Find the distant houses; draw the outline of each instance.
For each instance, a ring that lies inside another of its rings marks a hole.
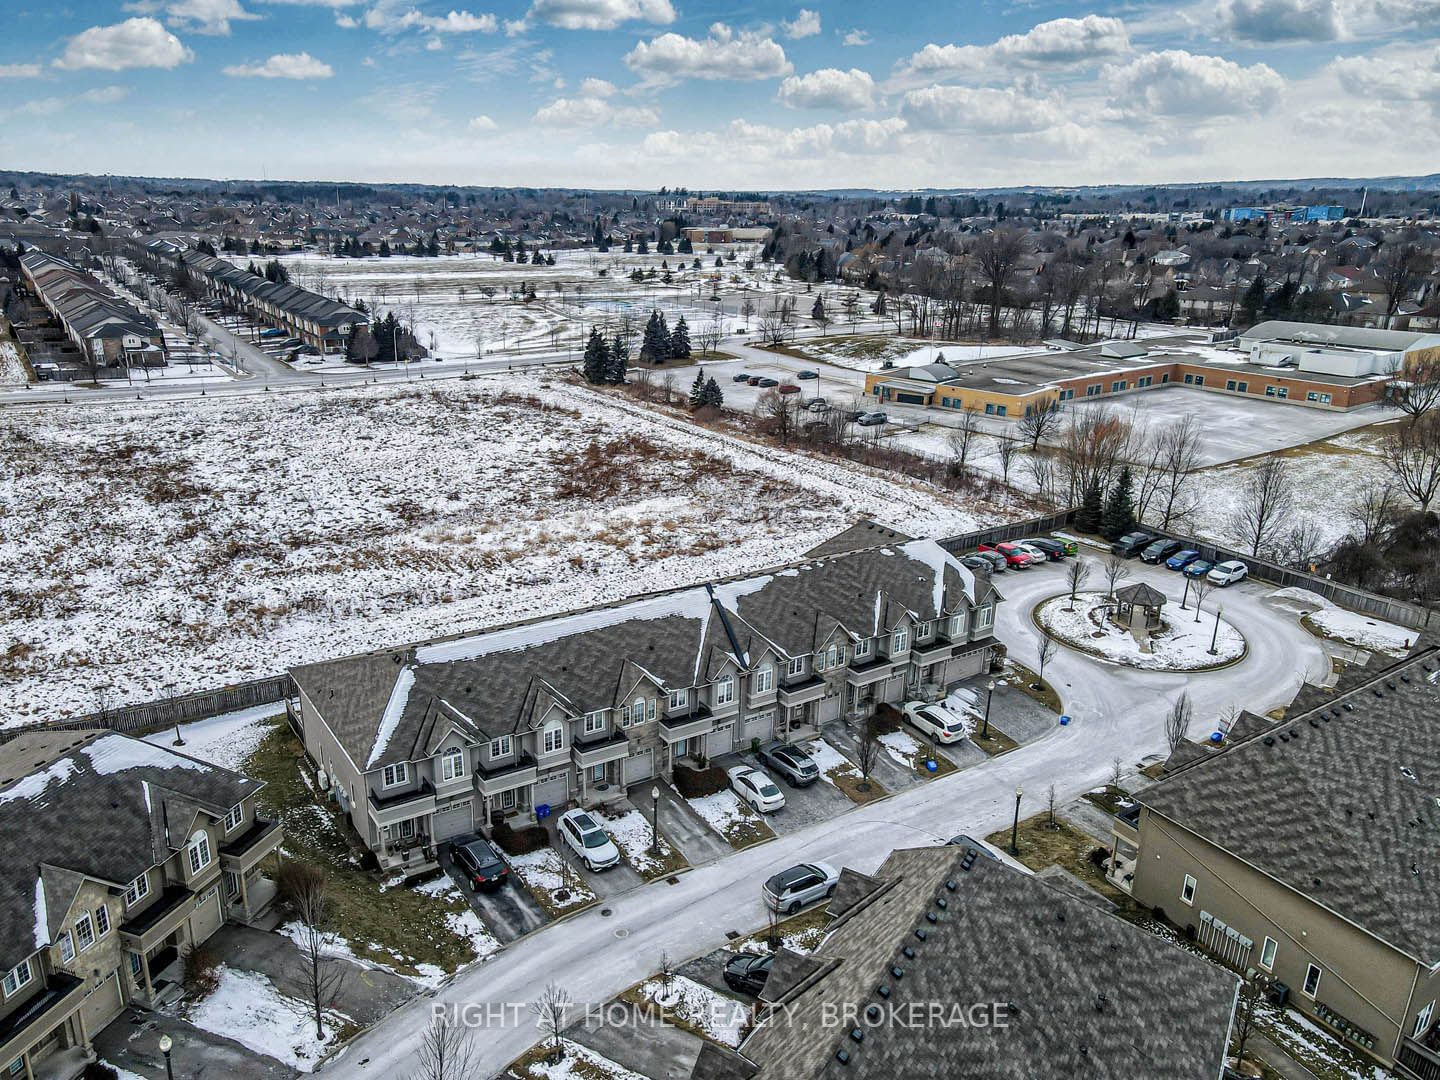
[[[59,324],[89,365],[96,367],[161,367],[167,362],[164,335],[155,320],[119,297],[92,275],[67,260],[33,249],[21,257],[21,271],[27,287]]]

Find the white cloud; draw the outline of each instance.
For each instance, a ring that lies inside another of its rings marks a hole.
[[[955,134],[991,135],[1008,135],[1037,132],[1059,124],[1065,119],[1065,112],[1054,100],[1032,97],[1014,88],[999,89],[948,85],[934,85],[906,92],[900,111],[911,128]]]
[[[471,119],[468,123],[469,130],[476,132],[488,132],[497,130],[499,125],[489,115],[479,115]]]
[[[1248,67],[1220,57],[1192,54],[1178,49],[1144,54],[1127,64],[1107,67],[1102,75],[1114,106],[1123,113],[1196,118],[1263,113],[1278,102],[1286,86],[1281,76],[1263,62]]]
[[[648,42],[639,42],[624,58],[626,65],[642,76],[649,85],[661,85],[689,78],[712,80],[751,80],[776,78],[793,73],[793,68],[780,45],[772,39],[746,30],[736,34],[724,23],[714,23],[705,39],[695,39],[672,33],[666,33]]]
[[[524,18],[512,20],[505,20],[503,25],[506,36],[513,37],[524,35],[529,29],[528,22]]]
[[[718,161],[740,161],[786,159],[802,159],[813,163],[817,157],[826,155],[853,156],[888,154],[894,151],[906,130],[906,122],[896,116],[881,120],[852,120],[837,124],[820,124],[809,127],[785,129],[737,119],[719,131],[683,132],[670,130],[651,133],[643,140],[642,147],[646,155],[661,159],[693,162],[697,156],[714,158]]]
[[[366,11],[362,21],[367,28],[391,35],[416,28],[433,34],[494,33],[499,29],[499,23],[495,15],[487,13],[477,15],[465,10],[452,10],[442,16],[427,15],[414,7],[387,0],[383,0]]]
[[[475,15],[467,11],[451,11],[443,17],[428,19],[425,24],[427,30],[437,33],[495,33],[499,27],[496,16],[489,13]]]
[[[1374,55],[1338,58],[1329,65],[1329,71],[1335,75],[1343,89],[1358,99],[1391,102],[1413,102],[1428,101],[1440,107],[1440,47],[1395,55]]]
[[[255,21],[259,16],[246,10],[238,0],[138,0],[125,5],[125,10],[148,15],[163,14],[172,26],[197,33],[222,36],[229,35],[231,21]]]
[[[853,68],[847,71],[827,67],[801,76],[791,76],[784,79],[777,94],[777,100],[790,108],[822,108],[857,111],[874,108],[875,82],[866,71]]]
[[[1061,18],[1038,24],[1025,33],[1008,35],[986,46],[928,44],[899,65],[902,74],[930,78],[959,75],[968,76],[1003,74],[1007,67],[1040,68],[1070,66],[1118,57],[1130,51],[1130,42],[1124,22],[1120,19],[1090,14],[1080,18]]]
[[[1232,39],[1255,43],[1276,43],[1302,41],[1335,41],[1347,36],[1339,0],[1221,0],[1217,10],[1221,34]]]
[[[842,45],[849,47],[856,47],[869,45],[871,42],[871,36],[868,31],[858,28],[853,28],[842,35]]]
[[[338,27],[344,29],[353,29],[359,27],[359,21],[350,15],[342,13],[337,13],[335,17],[335,22]]]
[[[41,65],[32,63],[26,64],[0,64],[0,78],[37,78],[41,73]]]
[[[670,0],[534,0],[527,16],[564,29],[579,30],[612,30],[626,22],[639,21],[666,26],[675,21],[676,14]]]
[[[137,68],[156,68],[171,69],[194,59],[194,54],[158,21],[151,17],[136,17],[117,24],[92,27],[70,38],[61,57],[54,61],[55,66],[67,70],[123,70]]]
[[[607,80],[592,77],[583,80],[580,87],[580,93],[584,96],[590,97],[607,98],[613,96],[617,91],[615,85]]]
[[[274,54],[262,63],[246,65],[232,65],[224,68],[223,72],[226,76],[296,80],[331,78],[334,73],[330,65],[315,58],[306,52],[295,54]]]
[[[32,100],[15,106],[13,110],[17,115],[46,116],[61,112],[72,104],[99,105],[115,104],[129,96],[129,87],[110,85],[89,90],[69,98],[55,96]]]
[[[602,96],[558,97],[534,114],[534,122],[542,127],[573,130],[603,127],[626,127],[653,126],[659,122],[659,115],[654,109],[645,107],[617,106]]]
[[[800,39],[817,35],[821,32],[821,19],[819,13],[813,10],[801,8],[793,20],[781,20],[781,28],[787,38],[794,39]]]

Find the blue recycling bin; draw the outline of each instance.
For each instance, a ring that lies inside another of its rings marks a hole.
[[[1072,718],[1067,714],[1062,714],[1059,718],[1059,722],[1061,726],[1068,726],[1070,723]]]

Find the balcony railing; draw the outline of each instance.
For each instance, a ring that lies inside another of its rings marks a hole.
[[[1396,1064],[1404,1075],[1412,1076],[1420,1080],[1440,1080],[1440,1055],[1422,1043],[1408,1037],[1402,1039],[1396,1059]]]

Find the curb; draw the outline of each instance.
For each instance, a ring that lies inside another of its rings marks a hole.
[[[1193,668],[1146,667],[1105,656],[1060,637],[1039,622],[1037,613],[1041,606],[1053,600],[1067,597],[1068,593],[1062,592],[1039,601],[1030,610],[1029,617],[1036,630],[1059,645],[1102,664],[1156,674],[1200,675],[1220,671],[1237,665],[1249,657],[1249,641],[1234,623],[1230,624],[1241,636],[1245,646],[1240,656],[1210,665]]]

